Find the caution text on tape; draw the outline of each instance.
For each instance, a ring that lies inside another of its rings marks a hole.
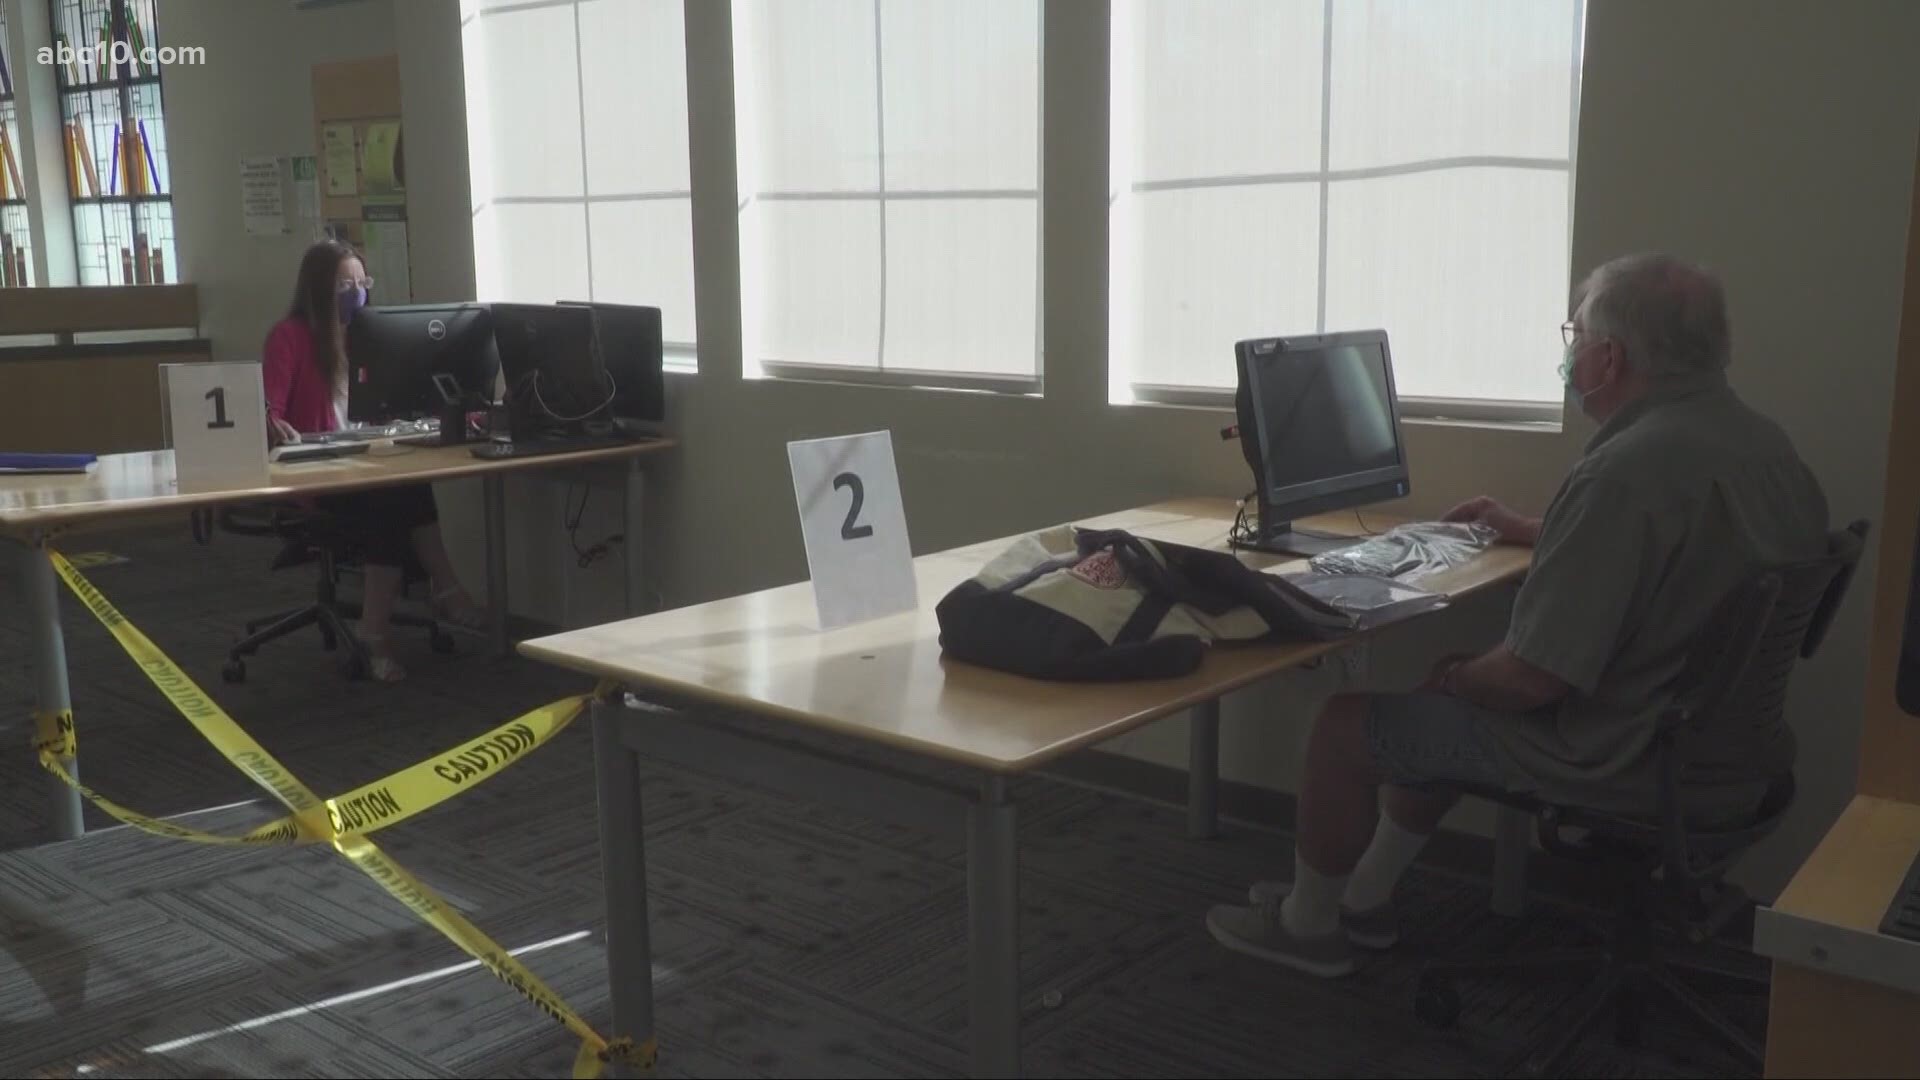
[[[243,837],[217,837],[126,811],[80,785],[63,767],[75,744],[71,713],[36,718],[36,743],[43,764],[121,819],[162,836],[218,843],[290,843],[298,839],[323,840],[403,904],[581,1040],[574,1066],[575,1077],[599,1077],[608,1063],[619,1063],[650,1071],[656,1056],[655,1041],[605,1040],[540,979],[417,878],[386,856],[366,834],[438,804],[530,752],[576,717],[593,695],[567,699],[545,706],[442,755],[335,799],[322,800],[265,750],[129,621],[58,552],[46,551],[58,575],[185,718],[232,763],[292,811],[292,815]]]

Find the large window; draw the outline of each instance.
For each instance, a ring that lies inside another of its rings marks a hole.
[[[73,214],[79,278],[82,285],[167,283],[179,280],[159,60],[163,46],[154,0],[50,0],[58,85],[62,104],[64,153]]]
[[[695,327],[682,0],[462,0],[463,40],[478,298],[543,303],[565,300],[594,300],[659,307],[670,361],[691,362]]]
[[[733,13],[743,332],[748,372],[797,373],[813,367],[923,383],[1032,385],[1039,377],[1039,0],[734,0]]]
[[[1583,3],[1571,0],[1114,0],[1112,11],[1111,399],[1178,399],[1234,386],[1233,343],[1249,337],[1384,328],[1390,333],[1398,389],[1414,411],[1488,411],[1518,416],[1557,415],[1563,394],[1554,371],[1566,307],[1572,146]]]
[[[31,286],[33,265],[31,232],[21,160],[19,127],[15,101],[15,85],[4,10],[0,8],[0,287]]]

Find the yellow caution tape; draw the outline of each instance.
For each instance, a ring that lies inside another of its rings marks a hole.
[[[70,709],[57,713],[49,713],[36,710],[32,715],[35,730],[34,739],[34,749],[44,757],[70,758],[75,754],[77,744],[72,713]]]
[[[367,795],[367,787],[330,801],[320,799],[250,736],[61,556],[50,548],[46,552],[56,572],[163,693],[212,745],[293,812],[290,818],[263,828],[292,828],[297,834],[322,839],[415,913],[582,1041],[572,1072],[576,1080],[594,1080],[612,1062],[651,1071],[658,1048],[653,1038],[637,1046],[629,1039],[605,1040],[534,974],[420,881],[385,855],[365,834],[373,830],[364,826],[343,830],[336,824],[367,804],[351,801]],[[390,786],[425,785],[406,789],[420,798],[402,805],[397,795],[392,802],[406,813],[383,815],[377,824],[390,824],[443,800],[533,748],[495,747],[501,761],[481,767],[479,758],[459,758],[474,771],[464,774],[449,760],[499,734],[497,729],[445,756],[432,759],[393,775]],[[37,740],[44,762],[54,759],[48,746],[73,750],[71,714],[64,719],[36,717]],[[164,836],[196,839],[209,835],[129,812],[123,819]],[[556,711],[553,731],[565,726],[585,703],[579,698],[545,707]],[[445,786],[436,793],[419,771],[423,769]],[[54,768],[67,782],[85,791],[63,768]],[[243,838],[226,837],[214,842],[250,842]],[[594,696],[610,691],[604,683]]]
[[[450,750],[350,792],[324,801],[335,835],[369,834],[411,817],[485,781],[544,744],[584,712],[593,695],[578,695],[545,705]],[[280,846],[330,842],[330,836],[302,833],[294,816],[283,817],[236,836],[184,827],[128,809],[76,781],[59,760],[73,755],[74,728],[70,712],[57,716],[57,729],[40,721],[35,743],[41,765],[116,819],[142,830],[172,839],[226,846]]]

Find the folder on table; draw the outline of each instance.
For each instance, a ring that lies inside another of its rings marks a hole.
[[[98,458],[93,454],[43,453],[20,453],[0,451],[0,473],[84,473]]]

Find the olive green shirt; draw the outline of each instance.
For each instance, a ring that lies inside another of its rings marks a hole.
[[[1513,765],[1547,797],[1621,813],[1652,813],[1657,789],[1652,745],[1657,721],[1694,640],[1733,589],[1767,566],[1825,555],[1829,514],[1823,491],[1780,426],[1745,405],[1718,372],[1667,381],[1608,420],[1593,438],[1548,508],[1529,574],[1516,600],[1506,644],[1516,656],[1568,683],[1571,692],[1557,705],[1497,727]],[[1750,809],[1768,780],[1792,767],[1793,735],[1782,725],[1778,732],[1718,742],[1717,789],[1706,791],[1698,809],[1739,812]]]

